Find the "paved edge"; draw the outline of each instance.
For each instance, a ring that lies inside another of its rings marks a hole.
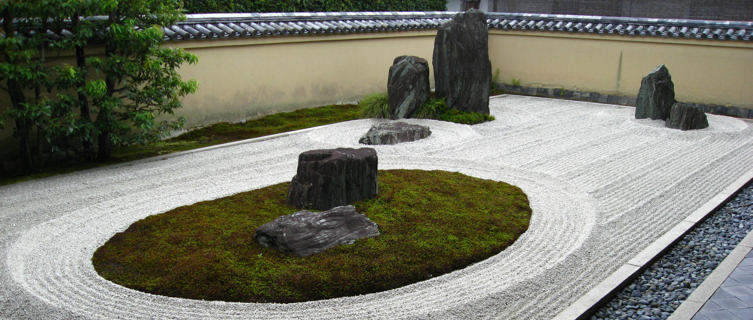
[[[667,320],[686,320],[690,319],[697,313],[735,269],[739,264],[753,248],[753,231],[751,231],[715,269],[691,294],[675,311]]]
[[[640,252],[566,309],[553,318],[554,320],[586,319],[590,316],[614,294],[623,287],[627,285],[654,261],[658,258],[693,227],[701,222],[709,215],[729,200],[740,190],[753,180],[753,169],[751,169],[683,220]],[[749,246],[753,245],[752,231],[722,263],[691,295],[686,301],[699,301],[702,297],[699,291],[703,289],[710,292],[690,315],[694,315],[745,255],[744,253],[723,276],[716,274],[738,250],[743,245]],[[672,315],[677,314],[680,309],[687,310],[696,306],[686,306],[684,302]],[[718,281],[716,287],[711,288],[711,284]],[[718,276],[720,280],[711,280]],[[706,282],[711,282],[706,288]],[[688,318],[676,318],[680,319],[690,319]]]

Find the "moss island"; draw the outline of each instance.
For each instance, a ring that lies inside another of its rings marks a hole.
[[[299,302],[371,293],[396,288],[451,272],[499,253],[514,242],[528,228],[531,212],[527,197],[519,188],[506,183],[476,178],[453,172],[412,170],[379,170],[379,192],[376,198],[358,202],[354,206],[378,225],[382,234],[375,238],[358,240],[354,244],[339,246],[317,255],[301,258],[266,248],[253,241],[253,234],[257,227],[278,217],[299,210],[284,203],[289,183],[282,183],[222,198],[181,207],[135,222],[125,231],[115,235],[94,253],[92,261],[97,272],[106,279],[129,288],[154,294],[194,299],[245,302]]]

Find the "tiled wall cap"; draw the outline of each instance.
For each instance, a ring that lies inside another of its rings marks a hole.
[[[275,36],[384,32],[394,32],[410,30],[429,30],[436,29],[451,19],[458,12],[438,12],[307,12],[285,13],[232,13],[188,14],[186,20],[164,28],[164,39],[170,41]],[[490,30],[509,30],[531,32],[563,32],[605,34],[627,36],[659,37],[737,41],[750,41],[753,37],[753,22],[619,17],[575,15],[508,13],[493,12],[486,15]],[[56,38],[70,36],[69,30],[64,30],[58,33],[48,30],[46,34]],[[98,16],[89,19],[100,20],[106,17]]]

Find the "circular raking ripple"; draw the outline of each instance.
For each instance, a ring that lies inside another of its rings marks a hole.
[[[0,249],[6,258],[1,279],[12,285],[0,289],[13,302],[41,301],[85,318],[405,318],[479,318],[543,319],[552,317],[605,278],[619,266],[739,177],[740,172],[753,167],[753,127],[738,119],[709,115],[710,128],[692,132],[661,128],[661,121],[633,120],[632,108],[579,102],[513,96],[490,99],[490,107],[497,120],[469,127],[453,124],[436,125],[436,137],[394,146],[378,146],[380,168],[437,169],[462,172],[472,176],[504,181],[520,187],[528,194],[533,212],[530,229],[508,249],[488,259],[449,274],[393,290],[360,296],[292,304],[254,304],[202,301],[157,296],[127,289],[100,278],[91,267],[91,254],[109,238],[141,218],[200,201],[209,200],[289,180],[295,172],[297,154],[310,149],[357,145],[357,139],[368,130],[369,120],[350,121],[250,143],[240,143],[199,152],[93,170],[5,187],[0,195],[0,203],[10,206],[11,215],[0,212],[3,221],[20,224]],[[21,318],[43,318],[47,309],[26,303]],[[337,145],[319,139],[317,133],[338,138]],[[703,152],[703,146],[713,147],[717,152]],[[0,317],[14,314],[0,309]],[[425,125],[434,121],[413,120]]]
[[[394,290],[354,297],[288,304],[232,303],[171,298],[139,292],[108,282],[96,273],[91,263],[93,252],[113,235],[139,219],[185,204],[187,200],[213,192],[222,193],[226,186],[216,184],[208,186],[197,180],[124,195],[92,207],[84,208],[31,229],[18,239],[9,251],[9,260],[13,261],[12,278],[40,299],[89,317],[110,318],[200,318],[209,316],[219,318],[247,318],[256,314],[268,318],[330,318],[416,316],[470,302],[501,291],[558,263],[577,248],[589,234],[594,220],[594,203],[587,195],[565,182],[544,175],[468,161],[420,157],[396,157],[384,156],[379,159],[380,169],[418,169],[456,171],[476,177],[506,182],[521,187],[528,196],[534,213],[528,230],[512,245],[497,255],[458,271]],[[289,165],[281,165],[285,170],[270,168],[263,177],[257,176],[253,184],[258,188],[290,179]],[[229,178],[226,183],[233,186],[234,180]],[[237,171],[233,176],[245,176]],[[194,193],[201,189],[201,195]]]

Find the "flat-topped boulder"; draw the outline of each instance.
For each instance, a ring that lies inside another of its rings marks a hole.
[[[359,143],[371,145],[393,145],[398,143],[407,142],[423,139],[431,135],[431,131],[429,127],[401,122],[385,122],[372,126],[364,136],[360,138]]]
[[[488,54],[488,29],[485,12],[474,9],[464,12],[458,13],[454,18],[439,29],[435,38],[432,64],[434,69],[435,87],[435,94],[437,98],[445,98],[448,107],[464,111],[476,112],[489,115],[489,96],[491,77],[491,65]]]
[[[649,118],[655,120],[659,119],[666,120],[670,113],[670,109],[675,102],[675,97],[674,86],[669,72],[665,65],[661,65],[653,71],[642,78],[641,85],[636,101],[635,119]]]
[[[291,182],[287,195],[286,203],[301,208],[324,210],[353,203],[357,201],[374,197],[377,192],[377,152],[372,148],[339,148],[335,149],[322,149],[306,151],[299,155],[297,171]]]
[[[393,64],[389,69],[388,80],[388,99],[391,119],[410,118],[416,110],[430,98],[429,71],[428,62],[424,59],[414,56],[400,56],[394,59]]]
[[[676,129],[687,130],[703,129],[709,126],[706,114],[705,114],[701,108],[693,106],[677,103],[675,103],[671,108],[669,116],[665,123],[667,127]]]
[[[270,222],[263,225],[257,229],[254,235],[254,240],[264,246],[304,257],[323,252],[338,245],[351,244],[358,239],[375,237],[380,234],[378,226],[364,215],[358,212],[352,205],[336,207],[322,212],[312,212],[305,210],[288,215],[281,216]]]

